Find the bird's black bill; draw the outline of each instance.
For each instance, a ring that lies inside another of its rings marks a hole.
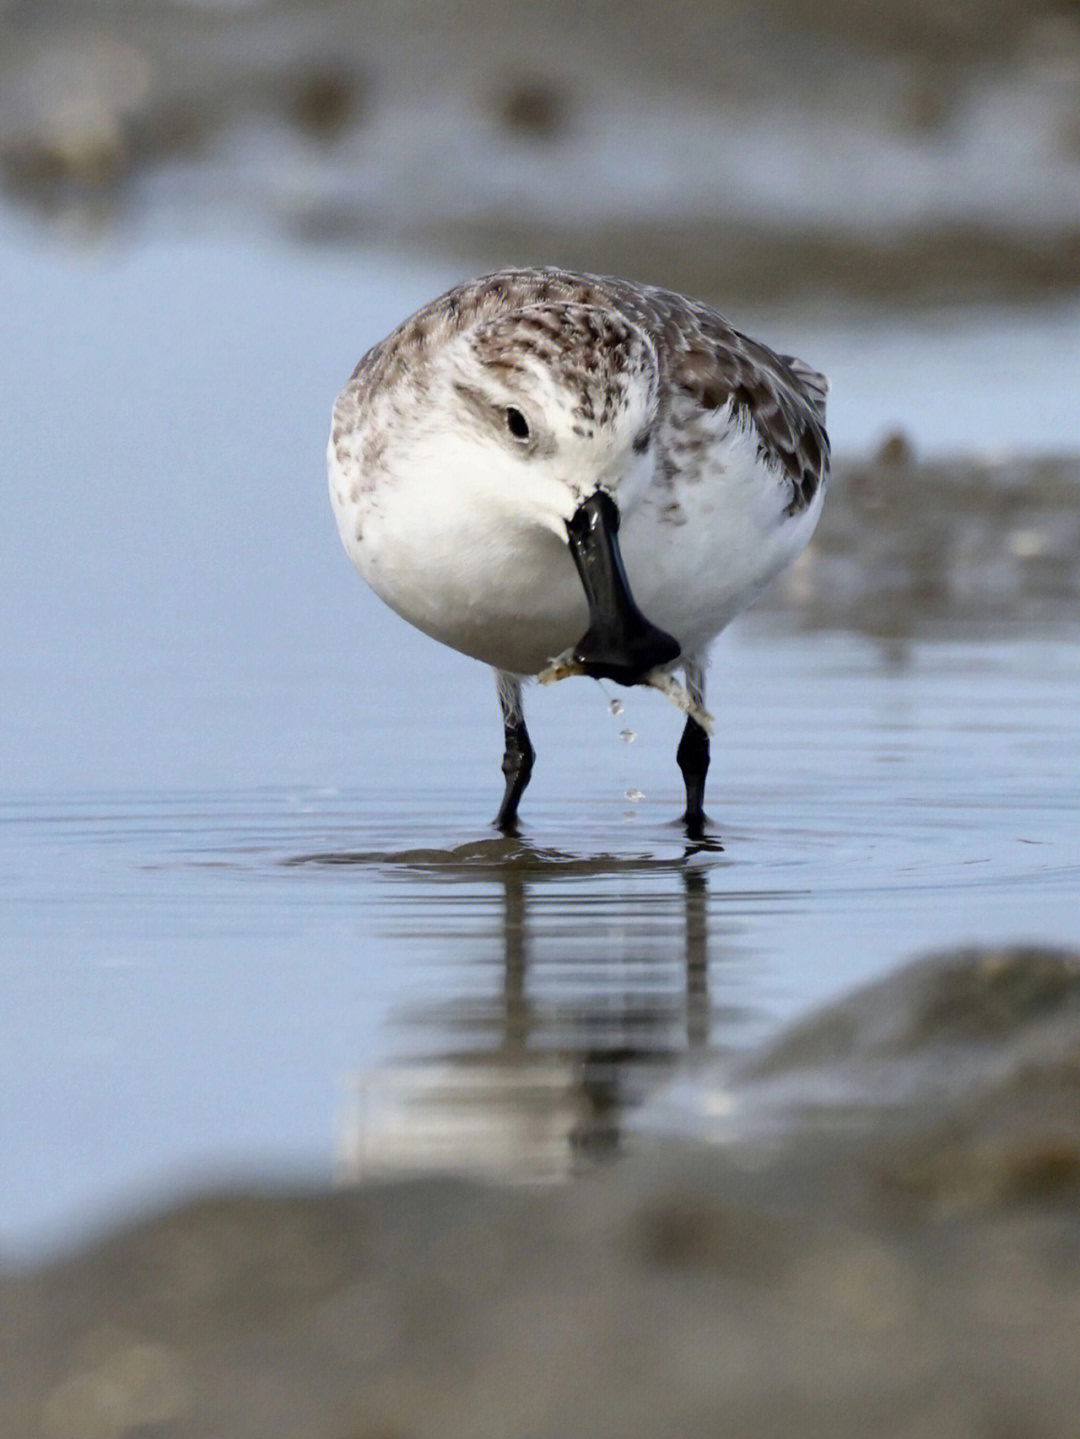
[[[629,588],[618,544],[619,511],[611,496],[599,490],[580,506],[567,523],[569,544],[589,606],[589,627],[574,649],[573,658],[592,678],[607,678],[627,686],[639,683],[650,670],[677,659],[681,651],[677,640],[648,621],[635,604]]]

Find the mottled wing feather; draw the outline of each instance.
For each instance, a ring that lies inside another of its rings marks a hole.
[[[827,475],[830,448],[824,426],[825,378],[795,357],[782,356],[739,332],[708,307],[655,287],[636,287],[620,281],[604,281],[619,305],[658,337],[668,365],[667,381],[708,410],[730,405],[735,417],[753,427],[763,459],[792,480],[791,514],[808,507]]]
[[[779,356],[792,372],[801,385],[814,410],[819,423],[824,426],[826,419],[826,403],[829,390],[828,378],[797,357],[788,355]]]

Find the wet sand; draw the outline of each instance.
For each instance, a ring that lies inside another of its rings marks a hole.
[[[567,1187],[516,1187],[431,1177],[332,1191],[253,1185],[174,1203],[36,1271],[0,1280],[4,1436],[61,1439],[148,1434],[295,1439],[297,1433],[363,1439],[658,1435],[909,1436],[1065,1439],[1075,1433],[1080,1313],[1080,956],[1016,947],[934,955],[798,1024],[734,1066],[701,1107],[709,1145],[641,1140],[633,1157]]]

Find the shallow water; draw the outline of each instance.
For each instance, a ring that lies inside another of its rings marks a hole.
[[[362,705],[351,739],[339,732],[341,755],[362,745],[350,789],[253,786],[22,795],[5,803],[1,865],[5,919],[3,1087],[19,1100],[6,1111],[5,1243],[37,1242],[111,1200],[215,1174],[278,1168],[358,1173],[434,1159],[484,1171],[564,1172],[618,1146],[641,1101],[698,1071],[706,1094],[714,1058],[926,946],[962,940],[1075,939],[1077,882],[1075,772],[1080,656],[1059,644],[1010,643],[915,647],[900,657],[854,641],[757,638],[725,644],[711,808],[724,849],[689,849],[669,822],[677,812],[676,715],[654,696],[631,696],[626,710],[640,738],[625,747],[599,693],[585,681],[534,704],[539,764],[522,843],[494,838],[486,825],[497,796],[497,728],[482,671],[452,676],[438,703],[382,721]],[[238,734],[272,712],[273,696],[254,687],[216,722]],[[337,727],[335,684],[312,673],[304,686],[325,730]],[[442,727],[445,764],[407,780],[405,755],[430,753],[431,726]]]
[[[331,398],[363,347],[450,277],[373,258],[353,264],[229,244],[152,244],[123,255],[41,252],[8,233],[0,257],[16,305],[4,353],[2,647],[0,1073],[5,1095],[0,1245],[25,1252],[122,1204],[214,1174],[289,1169],[325,1174],[451,1158],[462,1167],[557,1175],[618,1147],[627,1128],[662,1107],[668,1124],[694,1108],[671,1094],[706,1095],[716,1061],[818,1001],[883,972],[922,947],[964,940],[1076,940],[1079,653],[1067,642],[1027,636],[942,645],[736,630],[717,647],[709,702],[719,722],[709,800],[722,846],[688,850],[678,831],[677,713],[655,694],[630,694],[617,718],[600,687],[574,680],[532,697],[529,719],[539,755],[520,844],[492,837],[501,733],[486,673],[413,633],[366,594],[341,555],[326,500],[321,454]],[[984,350],[988,316],[972,319],[967,348],[944,320],[876,341],[873,367],[857,323],[806,334],[808,356],[833,369],[836,448],[850,451],[899,421],[927,448],[981,444],[1042,448],[1068,444],[1078,360],[1072,332],[1049,312],[1012,320],[1055,352],[1037,416],[1007,403],[1014,372]],[[956,402],[918,409],[919,385]],[[903,403],[880,379],[903,373]]]

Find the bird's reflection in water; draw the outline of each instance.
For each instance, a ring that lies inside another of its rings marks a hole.
[[[709,1050],[714,1010],[710,1000],[708,878],[720,852],[702,844],[662,859],[645,856],[576,857],[501,838],[451,851],[409,851],[394,855],[333,857],[337,863],[378,863],[401,874],[433,881],[479,881],[502,948],[499,989],[484,1000],[458,998],[412,1008],[404,1019],[441,1038],[436,1052],[353,1079],[339,1144],[339,1172],[344,1181],[417,1169],[438,1169],[533,1180],[565,1178],[621,1151],[626,1117],[666,1076]]]

